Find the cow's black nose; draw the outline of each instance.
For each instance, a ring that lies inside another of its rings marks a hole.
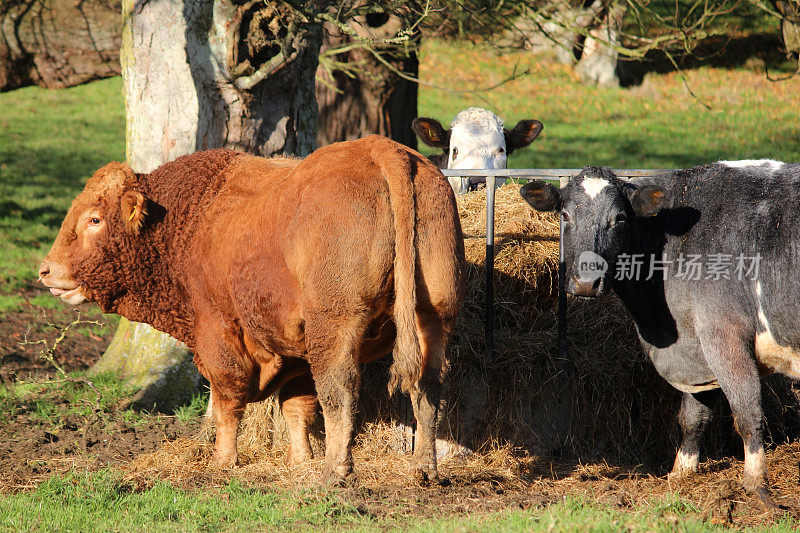
[[[602,278],[599,277],[593,280],[585,281],[587,280],[579,280],[577,277],[573,276],[570,283],[569,292],[577,296],[589,297],[596,296]]]

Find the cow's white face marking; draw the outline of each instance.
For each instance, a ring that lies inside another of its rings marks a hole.
[[[598,178],[585,178],[582,183],[584,190],[588,196],[593,200],[603,189],[609,185],[609,182],[606,180]]]
[[[502,119],[490,111],[484,109],[472,107],[460,112],[451,123],[451,133],[447,169],[507,169],[507,158],[505,138]],[[449,177],[448,180],[456,193],[465,191],[466,181],[458,177]],[[497,178],[495,183],[497,188],[505,183],[505,178]]]
[[[719,161],[718,163],[731,168],[737,168],[760,167],[765,166],[769,169],[771,173],[774,173],[786,164],[780,161],[768,159],[759,159],[757,160],[748,160],[726,161]]]
[[[762,291],[760,280],[756,284],[756,293],[758,300],[758,318],[764,330],[756,334],[755,343],[755,354],[759,363],[771,371],[781,373],[800,380],[800,352],[796,349],[779,344],[771,331],[770,325],[761,305]]]
[[[473,107],[459,113],[451,124],[450,152],[448,162],[448,169],[506,169],[507,163],[506,146],[502,119],[490,111]]]

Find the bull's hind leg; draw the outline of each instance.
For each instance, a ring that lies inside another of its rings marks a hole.
[[[745,329],[735,324],[720,322],[718,316],[701,321],[704,325],[697,332],[707,363],[715,375],[730,405],[734,417],[735,427],[743,440],[745,456],[743,483],[746,489],[754,491],[764,506],[768,508],[778,507],[769,493],[767,470],[763,440],[763,412],[761,404],[761,386],[752,348],[752,342],[748,345]]]
[[[424,367],[420,381],[410,392],[415,417],[417,422],[413,456],[412,473],[421,481],[434,480],[438,478],[436,450],[435,445],[442,380],[442,373],[445,363],[446,332],[438,316],[432,313],[419,313],[417,317],[417,330]]]
[[[282,415],[287,425],[290,441],[289,449],[287,455],[287,461],[291,464],[298,464],[312,459],[313,455],[309,440],[309,427],[313,422],[317,401],[313,379],[310,374],[305,374],[291,380],[282,387],[279,393],[279,399]]]
[[[360,378],[356,348],[363,336],[366,320],[362,317],[321,316],[317,315],[306,320],[306,345],[318,399],[322,407],[325,427],[325,458],[323,474],[323,482],[327,484],[343,485],[353,473],[352,444]]]
[[[713,413],[713,405],[718,397],[718,390],[695,393],[684,393],[678,418],[682,433],[682,444],[676,456],[671,474],[678,476],[696,472],[699,466],[700,444],[700,439]]]

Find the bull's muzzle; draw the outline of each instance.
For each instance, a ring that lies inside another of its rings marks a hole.
[[[36,283],[41,282],[50,290],[51,294],[60,298],[66,303],[70,305],[76,305],[81,303],[87,299],[86,292],[77,282],[73,280],[69,274],[68,269],[62,264],[46,259],[39,265],[39,278]]]

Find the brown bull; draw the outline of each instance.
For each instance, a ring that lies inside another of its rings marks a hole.
[[[52,248],[40,268],[41,278],[54,294],[71,304],[95,300],[103,310],[152,325],[191,346],[199,370],[210,382],[217,433],[214,460],[228,466],[237,461],[236,436],[245,405],[279,391],[280,405],[290,433],[290,461],[299,462],[312,457],[307,430],[319,399],[326,428],[325,478],[337,482],[352,473],[351,446],[360,373],[359,365],[394,350],[390,388],[398,386],[411,395],[418,429],[414,459],[415,474],[436,477],[435,431],[445,350],[463,295],[464,253],[459,219],[452,190],[438,170],[421,155],[387,139],[375,136],[320,148],[304,160],[266,159],[224,150],[211,150],[182,157],[146,175],[134,174],[127,164],[111,163],[97,171],[73,203]]]

